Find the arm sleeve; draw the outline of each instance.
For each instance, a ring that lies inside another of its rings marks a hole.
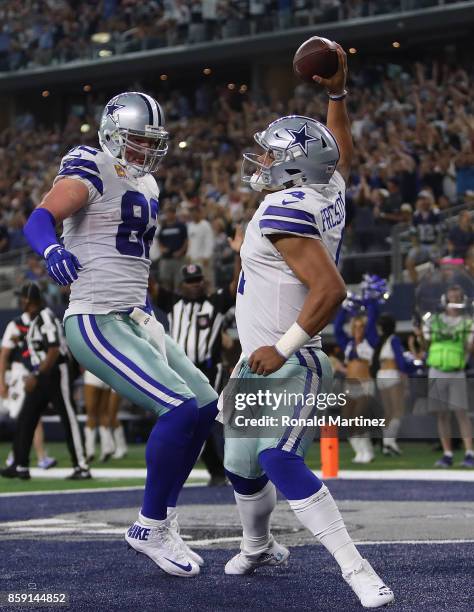
[[[365,336],[370,345],[374,348],[377,346],[379,340],[379,336],[377,332],[376,325],[378,314],[378,305],[375,300],[371,300],[367,302],[367,322],[365,332]]]
[[[346,311],[341,307],[338,312],[334,321],[334,331],[337,342],[341,349],[345,350],[350,340],[349,335],[345,332],[344,327],[346,320]]]
[[[263,203],[263,212],[259,222],[259,227],[262,235],[281,234],[288,234],[317,239],[322,239],[315,215],[317,208],[316,198],[307,192],[294,190],[294,191],[285,190],[266,197]]]
[[[59,171],[53,183],[54,184],[63,178],[73,178],[83,182],[88,189],[90,202],[94,201],[103,195],[104,188],[98,163],[97,156],[100,152],[90,147],[79,146],[68,152],[62,159]]]
[[[404,353],[404,349],[398,336],[393,336],[391,340],[391,345],[396,363],[399,370],[403,372],[407,373],[408,369],[408,365],[403,353]]]

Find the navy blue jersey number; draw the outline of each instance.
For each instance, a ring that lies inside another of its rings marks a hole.
[[[156,230],[154,225],[147,230],[150,217],[156,222],[158,210],[158,200],[150,199],[150,205],[142,193],[133,191],[127,191],[123,196],[121,202],[121,215],[122,223],[119,224],[116,239],[116,248],[121,254],[130,256],[141,257],[144,255],[148,259],[151,244]]]

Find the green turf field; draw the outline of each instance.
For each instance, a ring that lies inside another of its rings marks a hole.
[[[351,463],[353,454],[347,443],[343,441],[340,445],[340,469],[347,469],[364,471],[368,470],[415,469],[431,469],[439,454],[433,451],[433,443],[423,442],[406,442],[401,444],[403,451],[403,457],[386,457],[377,449],[376,458],[371,464],[363,466]],[[78,482],[52,478],[37,478],[27,481],[12,480],[0,478],[0,493],[32,491],[42,491],[74,489],[143,486],[144,480],[140,478],[101,478]],[[144,457],[145,445],[130,445],[128,457],[120,460],[110,460],[106,463],[94,462],[92,468],[145,468]],[[70,466],[68,453],[64,443],[48,443],[47,447],[49,456],[54,456],[58,461],[58,467],[68,468]],[[308,456],[308,463],[312,469],[320,469],[319,444],[315,444],[311,449]],[[10,448],[10,444],[0,443],[0,461],[2,466]],[[455,464],[462,460],[462,452],[458,451],[455,455]],[[33,453],[31,465],[35,465],[35,458]],[[204,467],[202,463],[198,463],[196,467],[200,468]]]

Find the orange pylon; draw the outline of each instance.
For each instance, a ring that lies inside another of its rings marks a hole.
[[[320,435],[320,447],[322,471],[322,478],[338,478],[339,462],[339,448],[338,429],[337,425],[328,425],[326,426],[321,426]]]

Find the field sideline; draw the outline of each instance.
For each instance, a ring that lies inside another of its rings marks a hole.
[[[10,493],[78,489],[128,487],[143,486],[144,480],[143,476],[137,477],[133,472],[128,475],[124,473],[117,478],[112,471],[110,479],[104,476],[103,469],[140,470],[145,468],[144,457],[145,445],[130,445],[128,457],[120,460],[110,460],[106,463],[94,462],[91,469],[101,469],[101,478],[78,482],[46,477],[48,472],[41,473],[41,478],[33,478],[29,481],[9,480],[0,478],[0,493]],[[376,453],[376,458],[371,464],[362,466],[352,463],[352,452],[348,444],[344,442],[340,444],[340,470],[362,472],[400,470],[432,470],[434,462],[439,456],[438,452],[433,451],[433,443],[429,442],[409,442],[402,444],[404,455],[400,457],[384,457],[378,449]],[[70,465],[67,450],[64,443],[47,443],[48,455],[54,456],[58,461],[58,467],[68,469]],[[320,470],[319,444],[315,443],[308,454],[308,464],[314,470]],[[9,443],[0,443],[0,462],[3,464],[10,448]],[[191,482],[206,483],[205,473],[201,472],[197,478],[193,478]],[[462,460],[463,453],[459,450],[455,455],[455,466]],[[446,471],[440,470],[440,480],[447,476]],[[204,465],[200,462],[195,466],[199,470],[204,470]],[[470,471],[456,466],[456,470],[465,473]],[[32,467],[35,467],[35,458],[33,453]],[[454,473],[451,469],[448,473]]]

